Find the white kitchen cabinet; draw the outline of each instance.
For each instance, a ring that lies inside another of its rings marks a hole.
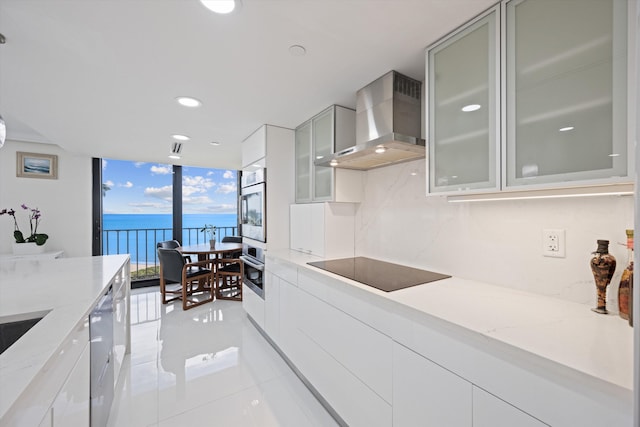
[[[267,334],[277,343],[280,341],[280,287],[281,278],[269,271],[265,271],[264,292],[264,328]]]
[[[311,177],[313,165],[311,154],[312,142],[312,136],[311,132],[312,128],[311,119],[298,127],[295,131],[295,200],[300,203],[312,201],[312,195],[311,191],[312,179]]]
[[[279,293],[280,298],[279,329],[280,334],[278,346],[295,365],[297,365],[301,355],[304,355],[305,350],[301,348],[301,343],[299,335],[302,333],[298,330],[299,306],[299,290],[295,284],[290,283],[283,279],[280,284]]]
[[[535,186],[583,181],[618,182],[629,175],[627,116],[627,105],[631,91],[627,90],[627,27],[629,2],[612,0],[581,3],[579,7],[570,2],[549,2],[525,0],[513,0],[506,4],[506,144],[506,187]]]
[[[428,130],[429,134],[428,177],[428,190],[432,193],[456,192],[482,189],[483,190],[499,190],[499,59],[499,8],[495,7],[427,50],[428,90]]]
[[[310,203],[308,204],[295,204],[290,206],[290,248],[302,252],[325,257],[349,257],[354,256],[355,234],[355,204],[349,203]]]
[[[37,383],[27,389],[26,393],[18,403],[14,414],[8,418],[8,425],[20,427],[37,425],[41,427],[61,427],[72,426],[85,427],[89,425],[90,417],[90,364],[89,323],[87,317],[78,323],[71,334],[52,358],[50,363],[43,371]],[[33,419],[41,407],[44,415]]]
[[[90,417],[90,391],[89,387],[90,377],[90,347],[87,342],[85,348],[62,388],[59,392],[53,403],[51,410],[52,418],[52,426],[57,427],[85,427],[89,425]]]
[[[308,277],[300,276],[299,288],[301,289],[299,302],[301,309],[298,323],[300,330],[308,336],[329,355],[382,398],[390,404],[392,400],[392,340],[369,326],[305,291],[305,281],[314,280]]]
[[[319,393],[350,427],[387,427],[392,425],[392,412],[391,405],[384,400],[369,387],[341,364],[313,340],[313,338],[303,333],[298,334],[299,345],[303,350],[299,352],[299,356],[295,361],[296,366]]]
[[[358,202],[362,200],[363,186],[363,175],[361,171],[338,169],[328,166],[316,166],[314,162],[327,157],[331,154],[355,145],[355,111],[341,106],[333,105],[296,128],[295,137],[295,185],[296,203],[320,202],[325,201],[348,202]]]
[[[517,408],[481,389],[473,386],[473,427],[543,427],[547,425],[525,413]]]
[[[130,351],[130,324],[129,320],[130,302],[129,294],[130,290],[130,275],[129,270],[126,266],[115,276],[113,284],[113,358],[114,368],[114,387],[116,386],[119,376],[125,355]]]
[[[242,142],[242,157],[243,171],[255,172],[256,168],[266,168],[265,180],[266,184],[266,211],[265,215],[267,243],[253,240],[252,244],[259,247],[273,249],[280,249],[289,247],[289,205],[295,201],[293,176],[294,172],[294,130],[270,125],[263,125]]]
[[[265,329],[265,301],[256,293],[245,285],[243,283],[243,293],[242,306],[245,311],[260,327],[260,328]]]
[[[254,132],[244,140],[243,140],[241,145],[242,149],[242,168],[249,167],[265,158],[267,150],[266,144],[267,134],[267,126],[262,126]]]
[[[632,157],[634,134],[627,107],[636,103],[634,72],[635,53],[627,44],[636,34],[635,23],[627,17],[633,15],[634,2],[608,0],[589,2],[579,6],[566,1],[509,0],[494,8],[427,49],[428,106],[426,119],[430,144],[427,160],[428,194],[454,195],[515,190],[534,190],[631,183],[635,167]]]
[[[476,427],[472,420],[472,384],[464,379],[403,346],[394,342],[393,351],[393,427],[412,427],[417,425],[457,427]]]

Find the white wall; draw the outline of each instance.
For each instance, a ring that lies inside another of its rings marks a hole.
[[[617,311],[617,284],[627,258],[625,246],[617,244],[626,242],[625,228],[633,228],[634,201],[632,196],[612,196],[584,198],[481,202],[467,203],[448,203],[444,197],[425,197],[425,160],[411,162],[368,171],[365,178],[365,197],[358,209],[356,220],[356,253],[360,256],[368,256],[457,276],[553,296],[581,303],[594,304],[596,292],[589,261],[598,239],[610,240],[610,252],[618,259],[618,267],[608,291],[608,309]],[[542,228],[558,228],[566,230],[566,259],[542,257]]]
[[[90,256],[92,239],[91,224],[91,158],[72,154],[63,150],[56,145],[7,141],[0,151],[0,209],[9,208],[15,209],[20,229],[27,234],[29,230],[28,213],[20,208],[23,203],[30,207],[38,207],[43,215],[37,231],[50,235],[46,245],[47,251],[64,250],[65,257]],[[58,180],[16,177],[16,151],[58,155]],[[11,245],[13,241],[13,219],[6,214],[0,217],[0,254],[11,253]]]

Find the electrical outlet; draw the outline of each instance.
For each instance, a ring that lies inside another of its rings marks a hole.
[[[544,229],[542,232],[542,252],[543,256],[551,257],[564,258],[565,256],[565,229]]]

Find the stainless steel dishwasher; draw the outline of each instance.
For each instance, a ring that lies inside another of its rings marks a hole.
[[[114,388],[113,341],[113,306],[112,285],[101,298],[90,314],[90,373],[91,427],[106,427],[114,395]]]

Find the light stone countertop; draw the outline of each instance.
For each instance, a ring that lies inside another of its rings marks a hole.
[[[109,255],[111,256],[29,260],[25,259],[0,261],[0,321],[5,322],[30,318],[24,316],[25,313],[48,312],[46,316],[10,347],[0,355],[0,420],[35,378],[40,374],[47,361],[52,357],[78,324],[86,318],[118,271],[129,261],[129,255]]]
[[[444,323],[459,331],[462,338],[474,335],[488,342],[496,343],[495,351],[499,352],[511,347],[522,360],[527,359],[530,365],[539,362],[567,372],[571,375],[582,375],[591,382],[603,382],[619,387],[622,393],[632,393],[633,371],[633,328],[629,327],[627,322],[616,315],[602,315],[595,313],[586,305],[481,282],[453,277],[388,293],[308,265],[307,262],[323,260],[322,258],[288,250],[267,251],[267,259],[284,261],[337,280],[345,285],[344,291],[356,293],[367,302],[386,307],[392,306],[395,313],[412,320],[417,319],[425,324],[436,322]]]

